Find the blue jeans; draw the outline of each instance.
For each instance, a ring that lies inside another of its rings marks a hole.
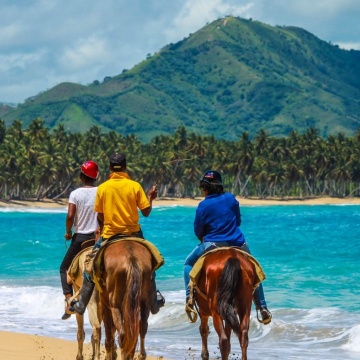
[[[206,252],[206,250],[214,246],[212,242],[202,242],[194,248],[194,249],[187,257],[185,261],[184,268],[184,278],[186,294],[187,299],[190,295],[190,290],[188,286],[189,282],[190,282],[190,278],[189,274],[197,260]]]
[[[194,248],[194,249],[188,256],[185,261],[184,266],[184,278],[186,294],[186,299],[188,299],[190,295],[190,289],[188,285],[190,281],[190,277],[189,274],[197,260],[209,249],[213,247],[220,247],[219,243],[216,243],[216,245],[212,242],[203,242]],[[254,303],[257,309],[260,309],[268,306],[266,303],[262,284],[260,284],[254,292],[253,297]],[[250,254],[249,246],[245,243],[239,248],[242,250]],[[225,242],[222,244],[220,243],[223,246],[232,246],[230,242]]]

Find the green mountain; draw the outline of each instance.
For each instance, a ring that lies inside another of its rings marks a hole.
[[[62,83],[49,90],[29,99],[17,107],[2,113],[1,117],[8,126],[16,119],[21,120],[25,127],[34,119],[40,116],[51,129],[61,123],[71,132],[85,131],[95,125],[106,131],[114,130],[124,135],[132,133],[146,141],[159,134],[172,134],[181,125],[196,133],[214,135],[219,138],[234,140],[245,131],[253,135],[263,128],[271,135],[278,136],[286,135],[293,130],[302,132],[311,126],[318,128],[322,136],[342,132],[351,136],[360,126],[360,51],[348,51],[321,40],[305,30],[295,27],[273,27],[260,22],[231,17],[227,17],[213,22],[178,43],[168,45],[133,68],[117,76],[105,78],[102,83],[97,81],[87,86],[70,83]]]

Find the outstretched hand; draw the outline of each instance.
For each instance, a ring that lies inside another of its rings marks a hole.
[[[147,196],[148,194],[148,198],[150,202],[151,201],[154,200],[157,196],[157,184],[155,184],[155,186],[154,184],[150,190],[149,189]]]

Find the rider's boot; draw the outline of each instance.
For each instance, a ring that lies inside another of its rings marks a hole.
[[[270,323],[272,318],[272,314],[271,313],[267,308],[262,285],[261,283],[256,289],[254,292],[253,297],[254,302],[256,307],[257,317],[258,321],[263,324],[266,325]],[[260,312],[261,320],[259,317],[259,311]]]
[[[79,300],[73,300],[71,303],[71,307],[70,309],[78,314],[83,315],[90,300],[92,293],[94,289],[95,283],[89,280],[88,280],[87,276],[84,276],[83,284],[79,295]]]
[[[159,290],[156,290],[155,276],[155,272],[152,277],[151,284],[153,291],[151,292],[156,294],[156,296],[153,300],[150,311],[151,311],[152,314],[156,314],[159,312],[160,308],[164,306],[165,302],[165,298],[162,295]]]
[[[65,310],[63,315],[62,316],[62,320],[65,320],[71,317],[72,314],[74,314],[74,312],[70,310],[70,308],[69,299],[73,296],[70,294],[66,294],[65,297]]]

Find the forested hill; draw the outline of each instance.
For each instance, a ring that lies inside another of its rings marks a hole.
[[[102,82],[96,80],[89,86],[70,83],[64,83],[29,99],[17,107],[2,111],[1,117],[8,126],[16,119],[22,121],[25,128],[34,118],[41,118],[49,128],[53,128],[62,122],[68,132],[83,132],[95,125],[100,127],[102,131],[115,130],[123,135],[135,134],[142,140],[148,141],[157,135],[174,133],[179,126],[184,126],[190,131],[204,135],[214,135],[218,138],[235,140],[246,130],[252,136],[264,128],[270,135],[279,136],[287,135],[293,130],[301,132],[310,127],[316,127],[322,136],[342,132],[346,135],[352,135],[360,126],[360,51],[347,51],[320,39],[305,30],[294,27],[273,27],[256,21],[227,17],[207,25],[178,43],[170,44],[129,70],[125,70],[119,75],[105,78]]]

